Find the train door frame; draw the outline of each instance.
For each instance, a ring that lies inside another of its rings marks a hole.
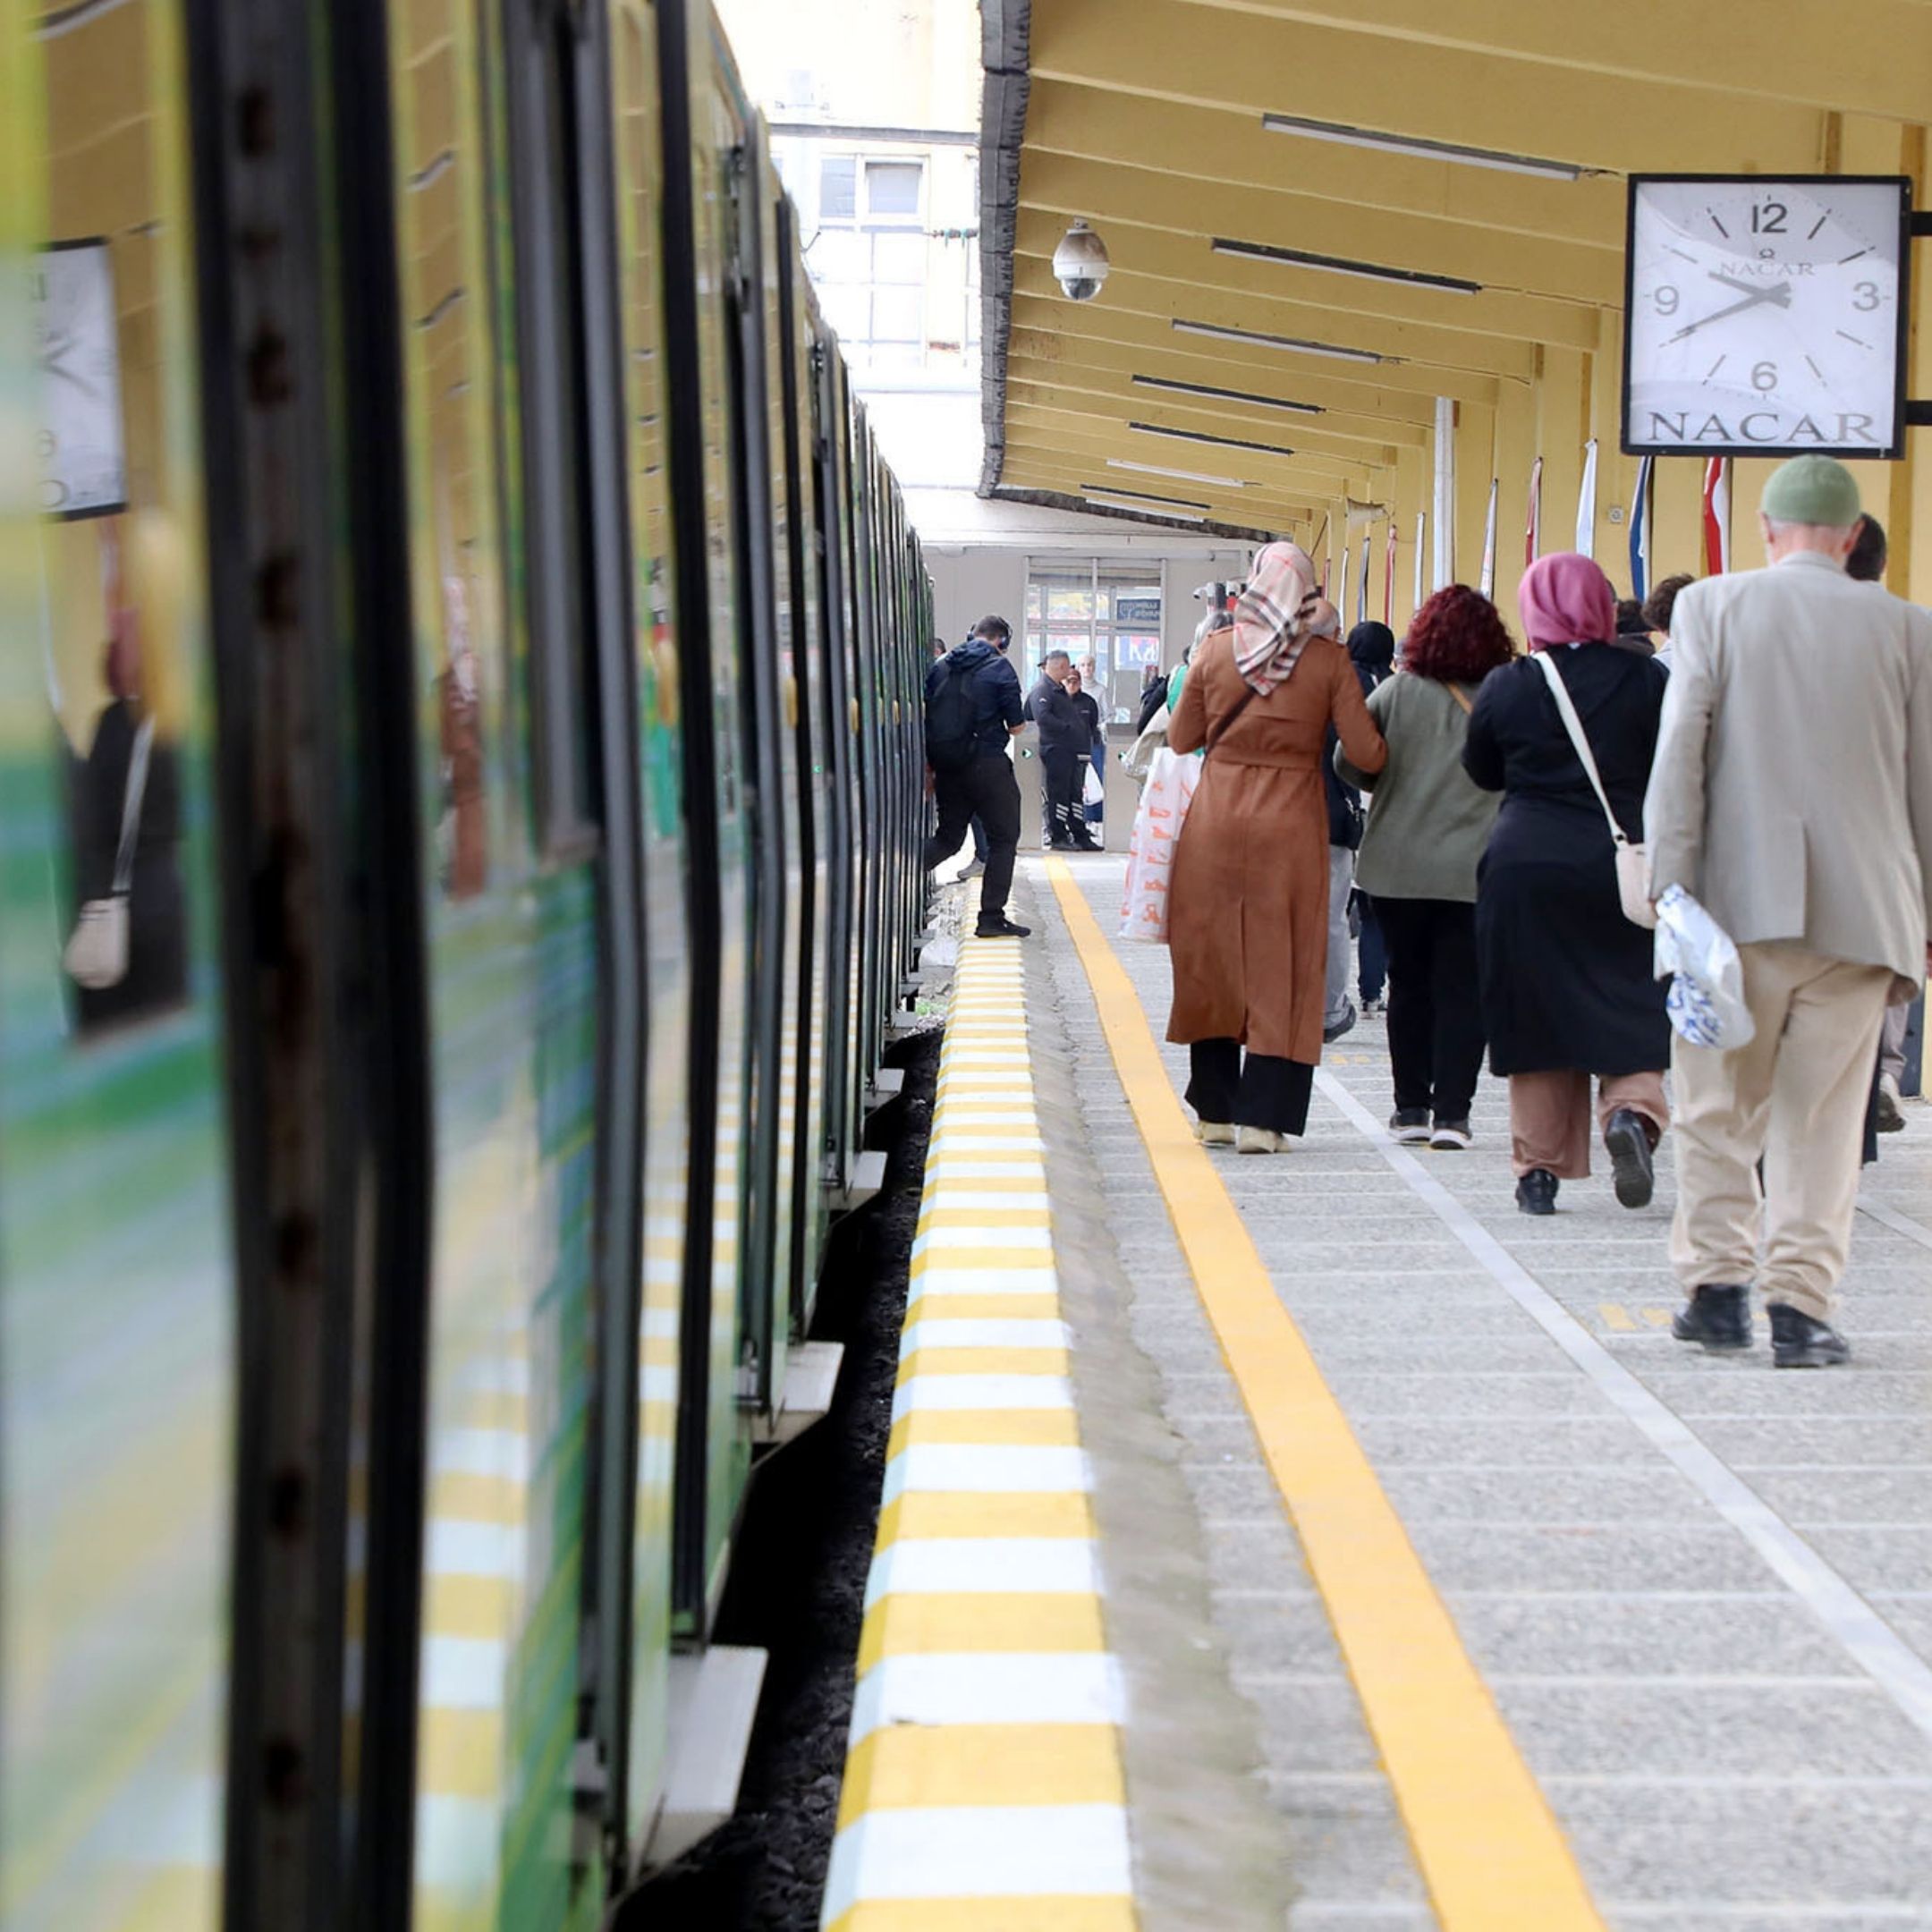
[[[318,67],[304,0],[208,0],[187,9],[208,538],[209,615],[217,693],[223,932],[241,1310],[236,1520],[224,1901],[225,1921],[322,1932],[344,1921],[402,1932],[411,1909],[432,1166],[421,882],[414,842],[385,835],[417,814],[413,689],[394,641],[411,623],[386,9],[375,0],[343,0]],[[356,1407],[369,1419],[361,1622],[351,1636],[347,1494]],[[347,1775],[350,1682],[361,1740]]]

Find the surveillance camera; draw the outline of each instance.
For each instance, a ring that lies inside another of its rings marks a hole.
[[[1074,221],[1055,252],[1052,265],[1054,273],[1064,293],[1074,301],[1087,301],[1097,298],[1109,271],[1110,263],[1106,247],[1082,219]]]

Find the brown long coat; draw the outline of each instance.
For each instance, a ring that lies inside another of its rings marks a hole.
[[[1328,919],[1327,815],[1322,768],[1327,727],[1333,722],[1350,761],[1367,775],[1380,771],[1387,756],[1345,649],[1333,639],[1309,640],[1291,678],[1266,698],[1254,697],[1223,734],[1222,723],[1248,690],[1233,661],[1233,632],[1225,629],[1203,640],[1193,655],[1168,732],[1169,747],[1183,753],[1213,741],[1174,854],[1169,909],[1174,995],[1167,1038],[1181,1043],[1234,1037],[1256,1053],[1317,1064],[1321,1056]]]

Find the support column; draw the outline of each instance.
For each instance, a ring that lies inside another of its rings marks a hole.
[[[1436,401],[1433,442],[1433,483],[1430,507],[1430,533],[1432,562],[1428,582],[1432,591],[1456,580],[1456,405],[1451,398],[1438,397]]]

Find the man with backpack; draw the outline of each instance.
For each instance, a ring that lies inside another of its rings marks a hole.
[[[1020,682],[1006,657],[1012,629],[1003,617],[982,618],[967,640],[929,666],[926,685],[926,748],[937,807],[937,826],[925,846],[925,867],[930,870],[957,851],[976,815],[984,824],[987,844],[976,937],[1026,936],[1030,929],[1012,922],[1005,914],[1020,830],[1020,796],[1007,744],[1024,726]]]

